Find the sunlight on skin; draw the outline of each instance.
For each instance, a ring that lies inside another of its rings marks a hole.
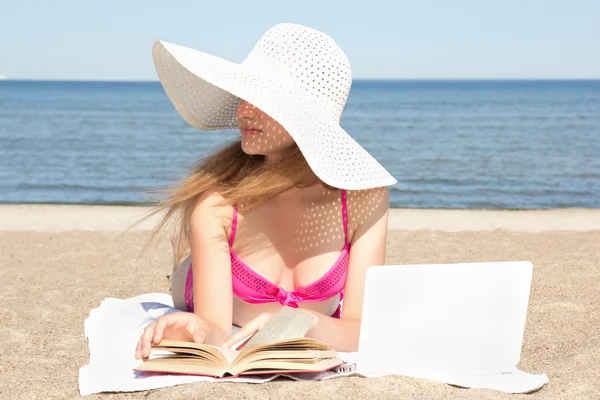
[[[267,159],[277,157],[279,153],[288,148],[294,143],[294,139],[278,122],[256,107],[242,99],[237,111],[237,118],[241,136],[242,149],[246,154],[257,155],[265,155]]]
[[[309,207],[304,214],[300,225],[295,234],[294,244],[297,252],[304,252],[309,249],[322,248],[324,252],[329,251],[340,250],[336,247],[328,246],[330,242],[337,244],[344,239],[343,223],[341,199],[338,192],[328,195],[329,200],[323,203],[311,202]],[[375,194],[373,189],[357,191],[347,191],[348,221],[348,240],[352,240],[353,231],[372,216],[378,204],[382,201],[382,197]],[[323,197],[327,193],[323,191]]]
[[[312,192],[309,198],[318,199],[304,204],[300,207],[295,207],[288,203],[292,216],[278,218],[277,224],[267,224],[271,211],[259,212],[254,216],[239,214],[238,231],[235,242],[236,251],[240,257],[246,258],[262,273],[269,275],[266,270],[261,271],[260,265],[269,259],[276,264],[284,264],[288,266],[298,266],[305,263],[327,267],[328,263],[314,258],[329,253],[326,259],[331,259],[343,249],[344,235],[340,190],[330,191],[320,186],[313,189],[305,189]],[[248,154],[263,155],[273,158],[295,142],[293,137],[275,120],[250,103],[242,100],[238,108],[237,115],[243,151]],[[362,224],[374,217],[374,213],[383,199],[382,192],[377,189],[347,191],[348,219],[348,240],[352,240],[354,231]],[[174,257],[178,265],[188,254]],[[179,238],[174,236],[171,242],[175,250]],[[286,227],[287,234],[280,233],[280,227],[283,223]],[[319,270],[315,274],[318,278]]]
[[[284,253],[295,253],[293,259],[286,262],[295,264],[324,253],[339,252],[343,246],[344,236],[341,200],[339,191],[332,192],[323,188],[313,194],[320,201],[311,201],[308,206],[299,212],[298,218],[288,221],[287,225],[293,234],[293,249],[286,249]],[[294,143],[293,137],[274,119],[247,101],[241,100],[237,113],[238,125],[240,129],[242,146],[243,151],[248,154],[262,155],[273,158]],[[353,231],[370,217],[377,208],[382,199],[373,189],[347,192],[348,218],[349,223],[347,239],[351,240]],[[253,248],[255,253],[258,248],[270,248],[269,254],[262,253],[261,259],[284,249],[276,249],[274,241],[264,237],[260,240],[256,234],[248,234],[253,244],[247,243],[243,239],[237,242],[238,246],[243,254],[245,248]],[[271,241],[271,246],[264,246],[266,241]],[[242,221],[240,225],[240,232],[244,230]],[[242,233],[240,237],[247,236]],[[260,247],[258,242],[263,242]]]

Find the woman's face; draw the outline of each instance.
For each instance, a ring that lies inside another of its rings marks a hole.
[[[246,154],[257,155],[264,155],[268,157],[276,156],[282,151],[291,146],[294,142],[292,137],[279,123],[262,111],[246,101],[242,100],[237,111],[237,118],[241,136],[242,149]]]

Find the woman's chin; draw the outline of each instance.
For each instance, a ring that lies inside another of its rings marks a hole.
[[[248,155],[264,155],[264,153],[259,150],[261,149],[259,149],[254,146],[245,146],[242,142],[242,151]]]
[[[242,139],[241,143],[241,147],[242,151],[248,155],[256,155],[265,156],[270,158],[273,157],[273,158],[277,157],[281,154],[288,150],[291,145],[285,147],[279,148],[272,148],[275,146],[270,146],[267,151],[266,146],[257,144],[258,143],[252,143],[246,142]]]

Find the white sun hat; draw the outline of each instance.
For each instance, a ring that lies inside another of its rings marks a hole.
[[[342,189],[359,190],[392,185],[398,182],[383,167],[340,126],[340,118],[349,93],[352,80],[349,60],[331,37],[317,30],[305,26],[285,23],[274,26],[263,35],[243,62],[238,64],[189,48],[161,41],[154,42],[153,57],[158,76],[166,93],[176,109],[188,124],[197,129],[206,130],[238,129],[236,112],[242,99],[257,107],[282,125],[293,138],[315,175],[328,185]]]

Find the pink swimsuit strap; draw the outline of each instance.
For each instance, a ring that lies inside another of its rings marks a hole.
[[[248,266],[244,261],[239,258],[232,248],[237,228],[237,208],[235,204],[232,222],[232,227],[229,242],[232,273],[232,288],[235,295],[248,303],[257,304],[275,302],[295,308],[302,302],[312,302],[323,301],[340,294],[340,301],[343,297],[343,291],[345,284],[349,260],[350,244],[348,240],[348,224],[346,191],[341,189],[342,217],[345,243],[338,258],[331,268],[319,279],[308,286],[288,291],[274,284]],[[193,311],[192,286],[192,275],[190,266],[186,283],[185,297],[188,311]],[[332,316],[340,318],[340,305]]]

